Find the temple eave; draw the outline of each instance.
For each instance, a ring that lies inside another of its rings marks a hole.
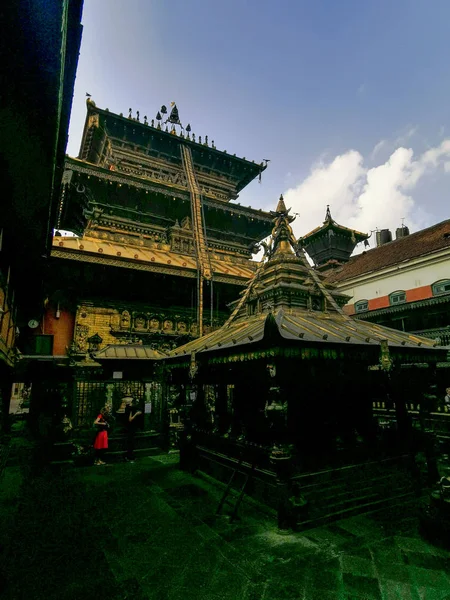
[[[126,127],[130,127],[130,131],[140,131],[144,135],[147,133],[155,139],[159,139],[163,144],[173,148],[180,143],[188,145],[190,147],[195,159],[195,154],[200,151],[203,154],[207,153],[212,161],[216,158],[228,161],[234,165],[236,169],[241,170],[242,185],[238,184],[238,191],[265,170],[268,166],[261,163],[259,164],[237,156],[229,154],[225,151],[220,150],[210,144],[197,142],[185,136],[181,136],[140,121],[135,119],[113,113],[108,110],[100,108],[92,102],[89,101],[86,122],[87,125],[90,115],[98,114],[102,119],[102,124],[97,125],[103,128],[103,123],[112,121],[115,123],[121,123]],[[80,157],[89,152],[89,142],[86,135],[84,135],[79,154]]]
[[[265,325],[269,318],[276,327],[281,341],[294,342],[306,347],[310,344],[331,344],[337,349],[342,346],[349,347],[361,346],[377,348],[377,353],[382,341],[387,340],[390,348],[420,348],[424,350],[433,349],[435,343],[429,339],[410,335],[406,333],[365,323],[363,327],[353,321],[349,321],[339,314],[300,310],[287,310],[280,308],[273,312],[268,312],[250,317],[244,322],[237,321],[228,327],[224,327],[202,338],[189,343],[170,353],[170,358],[190,357],[192,353],[198,354],[209,353],[232,348],[241,353],[244,346],[252,344],[265,338]]]
[[[112,244],[104,243],[100,240],[90,240],[75,238],[60,238],[56,237],[53,241],[51,257],[107,265],[166,274],[177,275],[183,277],[193,278],[197,277],[197,264],[194,256],[181,255],[167,250],[155,250]],[[239,265],[214,259],[211,261],[215,280],[232,283],[239,285],[246,285],[249,279],[253,274],[253,269],[247,265]]]

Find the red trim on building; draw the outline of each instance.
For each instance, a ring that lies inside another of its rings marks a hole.
[[[369,300],[369,310],[374,310],[387,307],[390,305],[389,298],[389,296],[384,296],[375,298]]]
[[[406,291],[406,303],[433,298],[432,285],[417,287]],[[389,295],[376,298],[368,299],[368,312],[379,309],[389,307],[390,305]],[[346,309],[347,314],[355,314],[354,303],[351,306],[351,313],[346,306]]]
[[[45,334],[54,336],[53,343],[53,355],[61,356],[67,354],[67,348],[71,345],[73,338],[75,322],[75,316],[62,308],[59,314],[59,318],[56,318],[56,311],[55,307],[49,306],[44,317],[44,330]]]
[[[406,291],[406,298],[407,302],[411,302],[419,300],[427,299],[433,296],[432,289],[431,285],[427,285],[412,289]]]

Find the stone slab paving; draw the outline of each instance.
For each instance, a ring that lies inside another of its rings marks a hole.
[[[356,517],[300,533],[280,533],[274,522],[247,501],[241,507],[239,520],[231,524],[228,515],[215,515],[221,490],[206,480],[176,470],[177,455],[144,458],[133,464],[116,464],[103,467],[70,468],[57,472],[45,471],[36,476],[24,470],[20,487],[17,470],[6,474],[6,487],[0,495],[2,562],[5,600],[24,598],[34,600],[107,598],[113,600],[125,599],[192,600],[357,600],[450,600],[450,552],[426,543],[418,534],[413,505],[405,505],[389,512]],[[11,503],[13,484],[15,501]]]

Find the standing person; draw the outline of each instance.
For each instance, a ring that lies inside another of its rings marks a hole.
[[[98,427],[96,435],[94,442],[95,458],[94,465],[102,465],[106,464],[102,459],[105,451],[108,447],[108,429],[109,425],[106,419],[107,412],[108,412],[106,407],[103,407],[99,414],[94,422],[94,426]]]
[[[127,404],[125,411],[125,422],[127,434],[127,450],[126,454],[125,461],[130,462],[134,462],[134,443],[135,433],[137,428],[138,422],[138,417],[143,414],[138,408],[137,402],[134,398],[132,402]]]

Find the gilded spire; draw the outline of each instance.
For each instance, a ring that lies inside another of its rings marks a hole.
[[[275,310],[281,307],[303,311],[312,310],[324,312],[332,311],[344,314],[337,301],[345,297],[330,286],[325,287],[320,274],[315,272],[309,264],[302,248],[295,238],[291,225],[295,218],[289,214],[290,210],[286,208],[282,195],[275,211],[270,211],[273,218],[273,228],[269,241],[259,243],[264,249],[264,255],[254,275],[240,299],[235,305],[234,309],[225,326],[229,326],[236,320],[247,318],[249,314],[256,314],[269,310],[269,305]],[[245,309],[245,304],[252,309]]]
[[[296,218],[288,214],[290,210],[286,208],[282,194],[277,205],[276,211],[271,213],[274,217],[273,221],[274,225],[272,232],[272,247],[271,254],[297,254],[298,250],[298,245],[293,232],[291,225],[290,225]]]
[[[280,195],[280,196],[276,210],[277,213],[286,213],[288,212],[285,205],[283,195]]]

